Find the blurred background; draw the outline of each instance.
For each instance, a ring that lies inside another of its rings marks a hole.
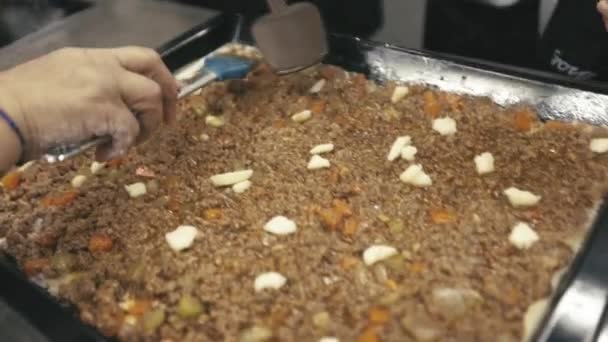
[[[551,16],[558,0],[312,0],[321,10],[330,31],[348,34],[416,49],[422,49],[459,55],[530,68],[544,68],[538,59],[539,38]],[[0,0],[0,48],[30,33],[104,0]],[[252,19],[267,11],[265,0],[172,0],[175,2],[223,11],[240,13]],[[560,0],[574,5],[585,3],[594,4],[596,0]],[[148,0],[153,1],[170,1],[166,0]]]

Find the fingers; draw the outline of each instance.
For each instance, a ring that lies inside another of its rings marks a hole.
[[[145,140],[160,126],[163,120],[163,102],[162,91],[159,85],[155,82],[145,77],[135,73],[129,72],[123,72],[118,79],[118,84],[122,99],[126,107],[130,109],[135,116],[140,126],[139,136],[137,136],[136,143],[139,143]]]
[[[177,109],[176,109],[178,89],[178,85],[175,79],[164,63],[159,55],[154,50],[137,47],[125,47],[112,50],[122,67],[132,72],[146,76],[158,83],[162,91],[162,98],[163,118],[166,123],[171,123],[175,122]]]
[[[125,154],[129,147],[133,145],[140,132],[140,126],[135,117],[127,107],[122,106],[120,107],[114,107],[110,109],[111,112],[107,113],[107,134],[112,135],[112,142],[98,147],[96,151],[96,159],[99,161],[105,161],[116,158]]]
[[[600,0],[597,5],[597,9],[598,11],[602,16],[603,21],[607,31],[608,31],[608,1],[606,0]]]

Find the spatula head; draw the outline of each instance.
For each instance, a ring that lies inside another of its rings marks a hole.
[[[327,35],[318,9],[312,4],[304,2],[288,6],[279,12],[275,12],[262,17],[253,25],[252,32],[258,46],[270,66],[279,74],[284,74],[304,69],[321,61],[328,52]]]

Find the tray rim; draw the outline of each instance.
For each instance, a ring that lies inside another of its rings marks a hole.
[[[330,35],[339,39],[351,39],[375,47],[387,48],[402,52],[427,58],[437,59],[485,72],[495,73],[503,77],[513,77],[527,81],[538,82],[605,94],[608,90],[606,86],[574,81],[557,75],[540,72],[524,68],[517,70],[512,67],[489,62],[475,60],[461,57],[405,48],[396,45],[380,43],[340,34]],[[242,43],[251,44],[250,40],[242,39],[241,33],[246,27],[241,16],[230,14],[221,14],[185,32],[174,39],[162,45],[158,50],[164,58],[192,46],[188,45],[199,39],[203,39],[210,32],[224,27],[229,28],[229,32],[223,32],[222,37],[226,38],[223,44],[209,48],[207,53],[193,57],[195,60],[228,43]],[[5,257],[0,256],[0,273],[10,274],[13,279],[29,290],[34,291],[41,300],[54,304],[68,316],[74,316],[66,310],[58,299],[48,294],[46,290],[33,284],[19,271],[9,265]],[[597,241],[592,241],[597,228],[592,226],[588,233],[586,242],[573,259],[568,273],[577,272],[576,268],[590,252],[594,248],[601,247]],[[113,339],[101,336],[96,329],[76,318],[78,329],[83,329],[98,336],[92,337],[91,341],[113,341]],[[569,275],[562,278],[560,286],[564,291],[568,288],[567,284],[573,279],[565,280],[573,277]],[[553,306],[545,315],[544,324],[549,319],[553,311]],[[598,221],[607,215],[602,210],[598,215]],[[557,291],[551,297],[554,306],[556,303]],[[0,297],[6,298],[6,292],[2,291],[0,285]],[[547,82],[537,81],[537,77],[547,80]],[[44,335],[48,337],[47,333],[41,331]],[[538,327],[543,329],[543,323]],[[65,339],[57,339],[63,341],[70,341]],[[177,70],[175,66],[170,70]],[[537,331],[537,338],[541,331]]]

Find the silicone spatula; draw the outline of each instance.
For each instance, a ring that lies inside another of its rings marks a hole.
[[[271,13],[259,18],[252,27],[252,32],[257,45],[270,67],[278,74],[285,74],[298,71],[320,62],[328,52],[327,35],[319,11],[315,5],[307,2],[300,2],[289,6],[284,0],[267,0]]]

